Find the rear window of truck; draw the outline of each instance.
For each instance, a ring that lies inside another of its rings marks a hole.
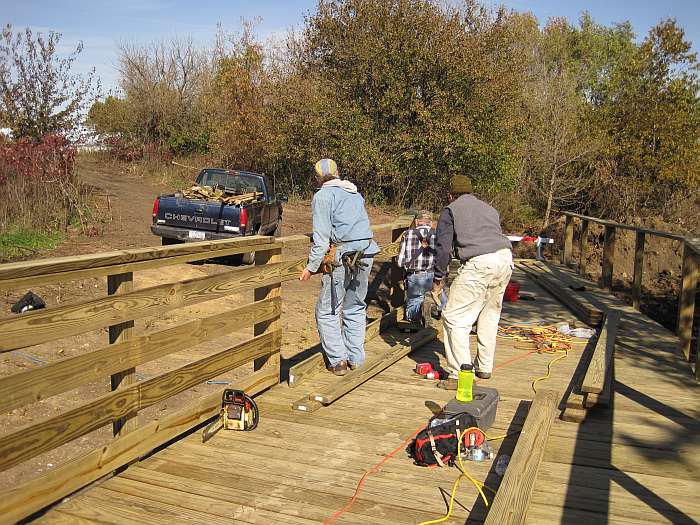
[[[209,186],[213,188],[218,188],[230,193],[239,194],[258,192],[264,193],[264,187],[262,179],[254,176],[239,174],[230,174],[218,171],[203,171],[197,178],[196,183],[201,186]]]

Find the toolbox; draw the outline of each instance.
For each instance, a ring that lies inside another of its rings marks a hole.
[[[451,400],[443,409],[444,418],[449,418],[462,413],[467,413],[473,416],[476,420],[480,429],[484,431],[488,430],[493,424],[495,420],[499,395],[498,391],[493,388],[481,387],[474,384],[473,391],[473,399],[469,402],[461,402],[456,399]]]

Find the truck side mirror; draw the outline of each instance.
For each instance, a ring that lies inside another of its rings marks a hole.
[[[287,195],[285,194],[277,194],[276,197],[278,201],[286,203],[289,200]]]

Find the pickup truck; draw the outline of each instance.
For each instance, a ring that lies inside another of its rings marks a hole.
[[[211,168],[204,168],[194,181],[197,186],[221,190],[228,196],[256,193],[262,194],[256,201],[243,204],[228,204],[214,200],[185,198],[182,192],[159,196],[154,200],[151,230],[153,234],[161,237],[164,245],[177,243],[219,239],[258,234],[279,236],[281,231],[282,211],[281,203],[287,201],[286,196],[274,194],[265,175],[250,172]],[[253,254],[244,254],[242,261],[249,264],[253,262]]]

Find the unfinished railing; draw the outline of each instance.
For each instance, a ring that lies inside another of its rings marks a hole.
[[[114,438],[106,444],[0,494],[0,523],[13,523],[132,462],[218,414],[222,394],[218,392],[202,397],[195,403],[138,426],[139,411],[169,399],[197,385],[253,361],[253,373],[232,385],[253,395],[280,382],[281,314],[281,283],[297,278],[306,264],[305,258],[282,262],[283,250],[308,246],[309,235],[275,238],[258,236],[111,252],[0,265],[0,291],[98,277],[107,278],[107,295],[81,303],[61,305],[0,319],[0,354],[108,327],[108,343],[88,352],[0,378],[0,409],[4,412],[29,405],[95,381],[110,380],[112,391],[78,406],[0,436],[0,473],[107,425],[112,425]],[[250,252],[256,252],[256,266],[230,269],[222,273],[137,289],[133,285],[133,273],[138,271]],[[133,321],[253,289],[253,302],[207,317],[197,318],[157,331],[135,333]],[[253,338],[143,381],[136,381],[137,366],[253,326]],[[404,216],[394,223],[374,227],[375,232],[390,230],[395,242],[413,218]],[[398,241],[385,246],[378,260],[389,260],[398,253]]]
[[[639,311],[641,303],[646,236],[654,236],[679,241],[683,246],[681,283],[678,301],[678,313],[676,331],[680,339],[681,351],[687,360],[691,361],[692,356],[691,347],[693,322],[696,303],[697,286],[700,275],[700,239],[685,237],[678,234],[614,222],[602,219],[569,212],[562,212],[565,217],[564,244],[561,260],[563,265],[574,266],[573,248],[574,242],[574,223],[579,222],[579,249],[578,272],[583,275],[586,270],[586,260],[589,226],[592,222],[604,226],[604,237],[601,266],[602,272],[600,282],[602,287],[612,291],[616,254],[616,244],[617,230],[627,230],[635,233],[634,267],[631,288],[632,306]],[[695,377],[700,380],[700,339],[699,337],[695,354]]]

